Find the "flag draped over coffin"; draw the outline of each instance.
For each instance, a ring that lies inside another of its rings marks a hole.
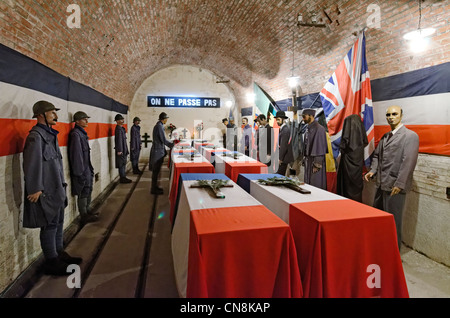
[[[363,122],[369,142],[364,151],[365,166],[370,166],[370,156],[374,149],[374,122],[372,100],[369,71],[367,65],[365,50],[365,36],[363,31],[352,47],[338,66],[320,93],[320,96],[326,118],[334,156],[336,158],[339,156],[340,148],[339,148],[344,120],[349,115],[356,114],[360,116]]]

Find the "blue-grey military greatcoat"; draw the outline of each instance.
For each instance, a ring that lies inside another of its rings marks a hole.
[[[133,161],[138,161],[139,159],[141,147],[141,137],[140,133],[141,127],[138,125],[134,124],[131,128],[130,149],[130,159]]]
[[[23,152],[24,188],[24,204],[23,227],[28,228],[34,228],[43,227],[53,220],[59,211],[67,206],[66,185],[64,175],[62,157],[59,146],[57,136],[59,132],[49,127],[38,123],[30,131],[26,139]],[[27,199],[28,194],[33,194],[42,191],[38,201],[34,204]]]
[[[165,137],[164,130],[164,126],[162,122],[158,121],[153,130],[153,140],[150,157],[151,164],[155,163],[162,158],[166,156],[167,152],[165,148],[165,146],[167,146],[171,148],[174,144],[166,139]]]
[[[127,157],[129,153],[127,142],[126,132],[125,128],[118,125],[116,125],[115,132],[115,138],[116,168],[119,168],[125,165],[127,161]],[[119,152],[123,153],[119,156],[118,154]]]
[[[86,131],[80,126],[75,124],[69,135],[69,161],[71,174],[72,194],[75,195],[81,195],[82,189],[88,187],[92,188],[94,171],[91,161],[89,138]]]

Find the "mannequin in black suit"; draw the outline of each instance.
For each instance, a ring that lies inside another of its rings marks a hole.
[[[284,111],[277,111],[275,118],[277,123],[280,127],[278,142],[279,152],[279,165],[278,169],[276,173],[285,176],[288,165],[289,164],[294,161],[292,150],[292,147],[290,143],[290,128],[286,125],[285,120],[289,118],[286,116]]]

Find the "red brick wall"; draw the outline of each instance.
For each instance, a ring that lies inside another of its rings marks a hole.
[[[69,29],[65,19],[70,15],[65,11],[71,0],[61,1],[5,0],[0,2],[0,42],[46,65],[60,73],[89,86],[129,106],[138,86],[155,71],[173,64],[187,64],[207,68],[222,77],[231,80],[230,85],[236,94],[238,103],[245,105],[245,93],[252,90],[252,84],[255,80],[276,99],[289,98],[290,93],[286,79],[291,74],[292,60],[292,28],[295,33],[295,73],[301,77],[302,94],[318,92],[347,52],[355,39],[351,32],[363,29],[371,12],[367,12],[367,7],[373,3],[380,7],[381,29],[370,28],[366,33],[369,70],[373,79],[384,77],[449,61],[449,21],[450,3],[446,1],[428,1],[423,2],[422,27],[435,27],[437,31],[432,38],[432,48],[418,56],[410,53],[402,37],[405,32],[418,28],[418,1],[337,1],[340,14],[333,10],[335,1],[273,1],[247,0],[220,2],[206,0],[174,1],[123,1],[119,2],[85,1],[81,3],[81,28]],[[334,22],[326,28],[296,28],[296,15],[301,12],[307,20],[309,12],[319,12],[326,11]]]
[[[379,1],[374,3],[380,5],[381,29],[369,28],[366,32],[366,53],[371,79],[380,78],[443,63],[450,61],[450,32],[449,22],[450,2],[438,1],[423,3],[421,24],[423,28],[430,27],[436,28],[436,32],[431,38],[429,50],[419,54],[412,53],[403,37],[406,32],[417,29],[419,20],[418,1]],[[361,30],[366,24],[366,20],[372,12],[366,12],[366,8],[373,1],[349,1],[339,8],[341,13],[338,17],[341,26],[333,26],[333,32],[326,30],[314,30],[317,34],[314,42],[308,41],[302,42],[300,34],[297,39],[295,54],[295,75],[300,75],[301,81],[302,95],[320,91],[344,56],[348,51],[356,38],[353,34],[353,30]],[[289,98],[290,93],[285,76],[289,74],[292,62],[292,52],[286,51],[283,61],[284,68],[276,78],[268,80],[261,78],[256,79],[274,96],[275,100]]]

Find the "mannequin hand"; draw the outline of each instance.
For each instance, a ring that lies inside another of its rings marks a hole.
[[[367,181],[370,181],[371,177],[372,178],[374,174],[375,173],[369,172],[368,173],[364,175],[364,179]]]
[[[39,191],[33,194],[28,195],[27,198],[30,202],[35,203],[37,202],[39,198],[42,193],[42,191]]]
[[[393,196],[401,192],[402,189],[394,186],[392,189],[390,196]]]

